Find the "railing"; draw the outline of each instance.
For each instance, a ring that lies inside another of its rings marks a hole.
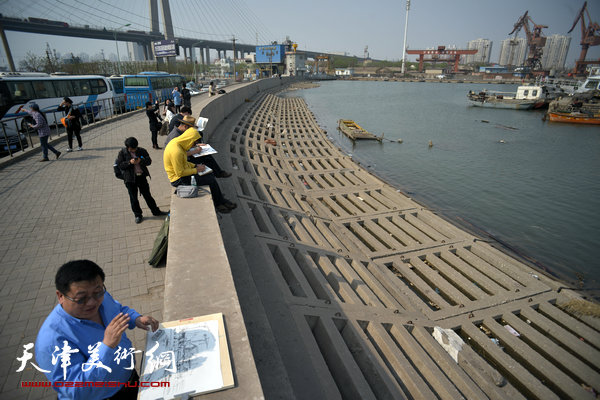
[[[82,126],[94,124],[99,121],[115,118],[121,115],[145,108],[145,104],[148,99],[148,93],[139,93],[141,94],[117,95],[112,98],[98,100],[93,102],[86,102],[73,105],[80,108],[82,116],[81,120]],[[13,157],[15,153],[23,152],[29,147],[33,148],[39,145],[37,130],[30,128],[28,123],[33,123],[32,117],[28,115],[19,116],[3,119],[1,123],[0,140],[0,158],[9,155]],[[61,111],[44,112],[51,131],[49,141],[53,137],[60,137],[66,133],[66,129],[59,120],[66,115]],[[152,94],[153,101],[158,100],[162,103],[164,100],[158,91]]]

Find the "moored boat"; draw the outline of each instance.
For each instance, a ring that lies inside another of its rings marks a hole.
[[[338,122],[338,126],[341,131],[349,138],[354,141],[357,140],[375,140],[382,141],[383,135],[379,137],[369,132],[352,120],[346,120],[340,119]]]
[[[484,90],[478,93],[470,91],[467,96],[469,101],[472,106],[491,108],[513,109],[520,110],[526,110],[531,109],[537,106],[542,106],[545,101],[543,94],[543,88],[538,86],[519,86],[517,92],[488,92]]]
[[[574,123],[581,124],[600,125],[600,114],[592,115],[584,113],[576,112],[571,112],[567,113],[563,112],[548,112],[548,117],[551,122],[557,122]]]

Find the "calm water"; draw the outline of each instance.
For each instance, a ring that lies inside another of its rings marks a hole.
[[[470,224],[472,228],[481,229],[537,261],[552,273],[575,284],[582,276],[586,288],[600,287],[600,127],[577,126],[544,122],[542,112],[487,109],[467,106],[466,93],[470,90],[516,90],[516,86],[510,85],[333,81],[321,83],[319,88],[291,92],[286,95],[304,97],[320,124],[336,144],[376,174],[422,203],[452,220]],[[366,129],[378,135],[384,132],[387,139],[404,142],[360,142],[355,146],[335,129],[339,118],[355,120]],[[430,139],[435,146],[428,147]]]

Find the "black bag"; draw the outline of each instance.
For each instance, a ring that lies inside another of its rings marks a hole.
[[[118,179],[124,180],[124,178],[122,170],[119,168],[118,163],[118,157],[115,161],[113,166],[115,177]]]

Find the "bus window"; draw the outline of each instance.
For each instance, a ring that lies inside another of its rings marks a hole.
[[[70,80],[56,80],[52,82],[55,90],[56,95],[60,98],[74,96],[75,94]]]
[[[93,93],[92,92],[89,80],[76,79],[71,81],[76,94],[79,95],[90,95]]]
[[[148,78],[146,77],[125,77],[125,86],[130,86],[147,87],[148,85]]]
[[[121,78],[117,78],[115,79],[110,79],[112,84],[114,88],[114,92],[117,94],[123,94],[123,79]]]
[[[32,81],[32,82],[35,93],[35,98],[52,98],[57,97],[55,93],[54,88],[51,82],[46,80]]]
[[[7,81],[8,88],[14,101],[20,101],[27,102],[28,100],[35,99],[35,96],[31,82],[15,81]]]
[[[107,90],[106,82],[100,79],[90,79],[92,95],[93,94],[101,94],[106,92]]]

